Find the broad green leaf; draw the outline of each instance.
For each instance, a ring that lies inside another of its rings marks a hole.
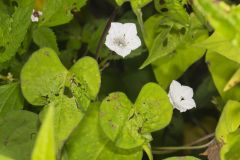
[[[84,115],[84,113],[80,111],[77,107],[75,98],[69,98],[64,95],[59,95],[61,96],[56,97],[54,101],[49,104],[51,105],[49,105],[44,108],[43,115],[47,113],[47,111],[50,107],[48,106],[54,106],[55,110],[53,122],[55,133],[56,146],[58,147],[58,150],[62,150],[61,149],[66,140],[72,132],[73,130],[78,124],[83,117]]]
[[[156,131],[161,129],[165,127],[170,123],[172,116],[173,108],[169,100],[169,98],[166,92],[158,85],[154,83],[148,83],[142,88],[134,105],[136,109],[136,114],[140,116],[143,120],[143,125],[141,131],[143,133],[147,133]]]
[[[196,45],[200,42],[206,39],[208,35],[207,32],[200,23],[194,15],[191,15],[191,25],[184,35],[184,36],[181,41],[181,42],[176,49],[172,52],[165,56],[160,58],[152,63],[153,70],[156,78],[158,82],[163,88],[167,88],[167,87],[171,82],[174,79],[178,79],[190,66],[204,55],[205,49],[198,46]]]
[[[137,147],[141,145],[145,142],[145,140],[138,132],[139,128],[141,127],[141,123],[138,119],[134,118],[134,112],[132,103],[130,101],[124,93],[118,92],[114,92],[116,93],[112,93],[102,101],[100,108],[100,124],[103,130],[108,137],[119,147],[128,149]]]
[[[9,159],[25,160],[30,159],[31,155],[31,153],[34,143],[37,131],[37,128],[38,116],[34,113],[28,111],[20,110],[19,111],[15,111],[9,112],[4,117],[0,117],[0,155],[4,156],[11,158]],[[3,158],[0,156],[0,160],[1,159]]]
[[[54,126],[54,106],[50,104],[47,112],[45,116],[40,129],[38,133],[37,137],[32,154],[32,160],[54,160],[56,159],[55,146],[55,140],[54,133],[55,135]]]
[[[12,83],[8,84],[0,86],[0,100],[1,98],[0,105],[0,116],[6,115],[9,112],[13,110],[19,110],[23,108],[23,98],[20,91],[20,87],[19,83]]]
[[[65,68],[61,63],[55,52],[51,49],[47,48],[43,48],[33,53],[32,55],[24,66],[21,73],[21,86],[24,97],[32,104],[35,105],[44,105],[57,94],[59,94],[60,90],[63,90],[68,72]]]
[[[58,51],[58,47],[57,45],[55,33],[49,28],[45,27],[37,27],[33,29],[33,40],[39,47],[40,48],[47,47],[51,48],[56,52],[60,52]]]
[[[240,131],[238,128],[238,130],[234,132],[229,134],[227,137],[227,143],[225,143],[221,149],[220,154],[221,156],[221,160],[238,160],[240,156],[239,148],[240,142]]]
[[[141,160],[142,156],[142,149],[140,148],[136,148],[132,150],[125,150],[118,148],[112,144],[102,131],[102,130],[99,125],[99,116],[101,116],[101,114],[99,114],[99,108],[100,104],[99,103],[95,103],[90,105],[89,109],[86,114],[86,115],[78,126],[71,135],[66,145],[65,150],[66,150],[68,159],[75,160],[83,159],[86,160],[109,160],[107,159],[116,160]]]
[[[240,24],[240,21],[237,15],[240,13],[238,9],[238,12],[237,13],[234,9],[232,13],[232,8],[225,3],[223,2],[217,2],[206,0],[196,0],[195,3],[196,7],[201,11],[202,11],[203,15],[207,17],[213,27],[215,28],[216,32],[220,33],[221,35],[225,37],[232,42],[232,44],[240,46],[240,37],[238,33],[240,33],[240,31],[239,27],[236,26]]]
[[[145,41],[147,45],[149,51],[149,55],[147,59],[145,61],[140,68],[143,68],[153,62],[166,56],[169,56],[170,54],[174,54],[175,51],[176,53],[179,47],[180,49],[185,47],[187,49],[192,47],[195,48],[197,47],[192,45],[199,43],[199,41],[204,40],[207,36],[207,32],[197,18],[192,14],[189,18],[189,24],[183,25],[170,20],[165,17],[156,15],[152,17],[149,18],[145,23],[146,33],[147,37],[145,37]],[[203,50],[200,48],[199,46],[199,50]],[[156,25],[152,25],[152,23],[154,24]]]
[[[32,13],[34,2],[34,0],[17,0],[16,2],[18,6],[15,10],[15,11],[11,16],[6,14],[0,14],[0,18],[1,22],[0,27],[0,64],[9,60],[16,54],[18,49],[20,46],[22,41],[23,41],[28,29],[30,25],[31,20],[30,17]]]
[[[227,91],[232,88],[239,84],[240,80],[240,69],[237,69],[237,70],[233,75],[229,81],[227,83],[224,88],[224,91]]]
[[[208,52],[206,58],[206,62],[211,73],[211,75],[214,81],[215,85],[217,89],[224,101],[226,101],[230,99],[233,100],[240,100],[240,94],[239,89],[240,91],[240,86],[238,85],[231,89],[225,92],[224,93],[224,88],[225,86],[233,75],[237,70],[239,67],[239,63],[237,63],[234,61],[232,61],[221,55],[215,52]]]
[[[229,133],[233,132],[237,130],[240,124],[240,103],[236,101],[233,101],[229,100],[226,105],[225,105],[218,123],[215,134],[216,134],[216,138],[221,142],[225,142],[228,140],[226,140]]]
[[[183,156],[181,157],[172,157],[164,159],[162,160],[201,160],[197,158],[196,157],[188,156]]]
[[[40,19],[39,25],[42,26],[55,26],[67,23],[71,20],[72,20],[73,16],[72,12],[75,11],[73,12],[79,11],[81,7],[83,7],[86,3],[87,0],[44,0],[42,5],[40,8],[41,11],[42,9],[43,14]]]
[[[224,56],[233,61],[240,63],[240,55],[239,57],[240,52],[240,48],[234,45],[225,37],[217,32],[214,32],[209,38],[204,41],[197,44],[197,46],[208,49],[208,51],[211,51],[216,52]]]

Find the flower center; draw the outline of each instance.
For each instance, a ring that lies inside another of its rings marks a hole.
[[[115,44],[120,47],[126,47],[127,45],[126,41],[125,41],[124,37],[119,37],[114,39],[114,44]]]

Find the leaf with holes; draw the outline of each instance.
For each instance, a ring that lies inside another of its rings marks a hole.
[[[53,98],[57,94],[59,94],[60,90],[63,90],[68,72],[65,68],[61,63],[56,53],[51,49],[47,48],[43,48],[33,53],[32,55],[24,66],[21,72],[21,86],[24,97],[32,104],[35,105],[43,105],[47,104],[49,100]]]
[[[139,132],[139,128],[141,128],[141,119],[139,120],[133,117],[134,115],[134,109],[132,104],[125,94],[120,92],[114,92],[116,93],[112,93],[102,101],[100,108],[100,112],[99,114],[100,120],[100,124],[104,132],[107,136],[109,138],[114,142],[116,146],[127,149],[135,148],[140,146],[146,141],[144,137],[137,132]]]
[[[45,107],[42,113],[41,112],[41,117],[42,117],[46,114],[48,110],[50,105],[54,106],[55,110],[53,122],[55,133],[56,145],[59,152],[66,140],[81,120],[83,117],[85,113],[78,109],[75,101],[76,101],[74,97],[70,98],[69,98],[64,95],[61,95],[57,97],[56,96],[55,100]]]
[[[108,137],[106,137],[99,125],[99,119],[101,115],[100,113],[99,115],[99,108],[100,104],[98,103],[94,103],[89,106],[89,110],[87,111],[86,115],[78,126],[71,135],[66,145],[65,152],[66,152],[66,156],[68,159],[75,160],[83,159],[86,160],[109,160],[107,159],[124,160],[126,159],[131,160],[141,160],[142,158],[142,149],[140,148],[136,148],[131,150],[127,150],[121,149],[117,147],[112,143]]]
[[[147,133],[156,131],[161,129],[165,127],[170,123],[172,116],[173,108],[169,100],[169,98],[166,92],[158,85],[154,83],[148,83],[142,88],[134,105],[136,109],[136,115],[141,117],[143,120],[143,125],[141,131],[141,133]]]
[[[69,71],[72,75],[72,78],[70,83],[69,86],[73,93],[73,96],[76,97],[79,104],[79,107],[83,109],[84,110],[86,110],[90,102],[90,101],[95,99],[100,89],[100,85],[101,81],[100,72],[97,61],[94,59],[90,57],[83,57],[72,66]]]

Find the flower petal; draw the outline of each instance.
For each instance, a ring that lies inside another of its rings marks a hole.
[[[124,47],[126,48],[122,48],[116,47],[114,51],[119,55],[123,57],[123,58],[127,56],[127,55],[131,53],[131,49]]]
[[[128,39],[127,38],[128,43],[128,47],[132,50],[134,50],[141,46],[141,41],[139,37],[137,36],[133,36],[135,37],[132,37]]]
[[[129,37],[133,36],[136,36],[137,34],[137,29],[135,24],[133,23],[126,23],[124,24],[123,25],[123,29],[125,32],[126,36],[131,36]]]
[[[193,89],[190,87],[186,86],[182,86],[181,88],[181,92],[182,96],[186,99],[194,97],[193,96]]]
[[[195,101],[192,99],[185,99],[187,100],[182,100],[181,103],[182,108],[185,108],[187,110],[191,109],[195,107],[196,107]]]
[[[110,28],[108,32],[109,35],[114,36],[123,36],[124,34],[124,25],[121,23],[116,22],[112,22]]]

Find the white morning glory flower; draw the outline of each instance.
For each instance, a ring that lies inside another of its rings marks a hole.
[[[174,80],[173,80],[171,84],[170,83],[169,94],[168,94],[171,104],[172,102],[173,107],[177,109],[181,112],[184,112],[195,107],[196,107],[195,101],[193,99],[193,89],[190,87],[182,85],[178,82]]]
[[[110,24],[112,25],[111,26],[109,30],[108,34],[106,38],[105,45],[111,50],[115,52],[119,55],[123,57],[127,56],[131,51],[136,49],[141,45],[141,41],[137,34],[137,29],[135,24],[133,23],[125,23],[125,24],[114,22]]]
[[[37,11],[33,9],[33,11],[31,17],[32,22],[38,22],[39,21],[39,17],[42,16],[43,13],[41,11]]]

